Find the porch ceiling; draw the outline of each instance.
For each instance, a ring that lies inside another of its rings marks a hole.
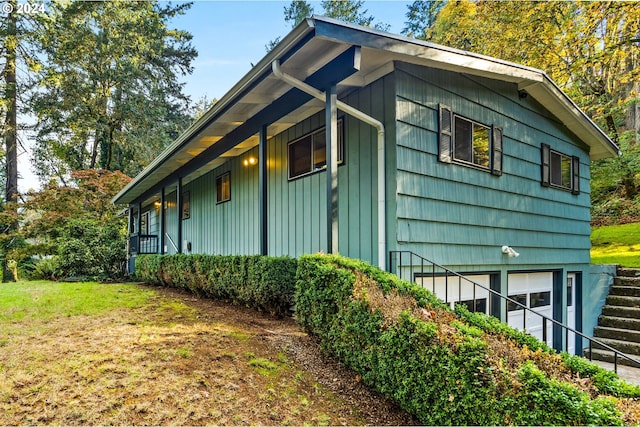
[[[288,35],[206,113],[190,127],[113,199],[113,203],[130,203],[149,198],[162,187],[173,184],[179,175],[185,184],[221,165],[231,157],[241,156],[258,144],[259,125],[254,130],[252,118],[262,115],[289,94],[293,88],[271,74],[271,62],[279,59],[283,71],[302,80],[309,78],[354,46],[360,47],[360,65],[358,70],[349,74],[337,83],[338,97],[342,96],[356,88],[365,86],[392,71],[395,60],[512,82],[525,89],[591,147],[591,158],[600,158],[616,155],[618,149],[595,124],[589,120],[542,71],[475,54],[351,25],[320,17],[314,17],[303,22]],[[281,132],[324,108],[322,101],[309,99],[299,105],[283,109],[279,117],[269,117],[267,132],[268,138]],[[246,136],[247,122],[251,124],[251,134]]]

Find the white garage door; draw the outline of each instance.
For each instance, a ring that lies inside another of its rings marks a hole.
[[[447,277],[439,276],[432,278],[431,276],[417,277],[416,282],[425,288],[435,293],[438,298],[450,304],[453,309],[453,304],[460,303],[466,305],[469,310],[489,314],[489,292],[479,286],[475,286],[470,282],[474,282],[488,289],[490,288],[490,275],[464,275],[468,280],[463,279],[459,280],[457,276],[451,276]]]
[[[553,272],[538,272],[536,273],[520,273],[508,275],[508,296],[514,300],[536,312],[549,318],[553,318],[552,305],[552,300]],[[541,317],[524,309],[516,304],[510,302],[507,304],[508,318],[508,324],[517,329],[524,330],[528,333],[542,340],[543,336],[543,321]],[[553,323],[548,321],[546,326],[547,332],[547,338],[546,343],[551,346],[552,340]]]

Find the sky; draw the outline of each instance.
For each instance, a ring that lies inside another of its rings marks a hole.
[[[265,46],[272,40],[284,36],[291,30],[291,26],[284,21],[284,9],[291,1],[228,1],[196,0],[186,14],[172,21],[176,28],[188,30],[193,36],[192,42],[199,54],[194,63],[194,73],[185,79],[186,84],[185,91],[195,101],[205,95],[210,99],[214,98],[219,99],[250,70],[252,63],[257,64],[267,53]],[[364,8],[375,18],[374,22],[380,21],[390,25],[390,32],[400,33],[404,27],[408,2],[388,0],[369,0],[364,2]],[[320,13],[322,9],[320,1],[310,1],[316,13]]]
[[[291,30],[291,26],[284,21],[284,9],[291,1],[273,1],[269,0],[241,1],[195,0],[192,6],[184,15],[174,18],[170,24],[175,28],[189,31],[193,36],[192,43],[198,52],[198,56],[192,64],[194,69],[193,73],[180,79],[185,83],[184,91],[194,103],[203,97],[210,99],[219,99],[251,69],[251,64],[257,64],[267,53],[265,46],[278,37],[283,37]],[[365,0],[364,4],[367,14],[375,17],[374,22],[381,22],[390,25],[390,32],[400,34],[405,24],[408,1],[392,0]],[[21,192],[39,188],[39,183],[31,169],[30,152],[24,152],[18,158],[20,175],[19,188]],[[316,13],[321,13],[322,9],[320,1],[310,1]],[[26,146],[30,145],[27,137]]]

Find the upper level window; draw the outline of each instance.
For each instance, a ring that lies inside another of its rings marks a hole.
[[[455,115],[454,114],[455,128],[453,139],[453,145],[454,159],[457,160],[470,163],[488,169],[490,166],[490,128]]]
[[[226,172],[216,178],[216,202],[219,203],[225,202],[230,200],[231,196],[230,185],[230,172]]]
[[[289,179],[295,178],[326,169],[326,132],[325,127],[323,127],[289,143],[288,150],[289,174]],[[343,163],[343,155],[342,120],[338,120],[338,163]]]
[[[439,109],[439,160],[448,163],[457,162],[485,169],[495,175],[502,175],[502,131],[500,127],[484,125],[453,113],[449,107],[440,104]]]
[[[579,194],[580,190],[579,158],[575,156],[570,156],[551,149],[548,144],[542,144],[541,149],[542,177],[541,184],[546,187],[553,187],[570,191],[574,194]]]

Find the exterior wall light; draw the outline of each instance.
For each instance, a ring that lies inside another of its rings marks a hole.
[[[512,247],[505,245],[501,248],[502,253],[507,255],[510,257],[518,257],[520,254],[513,249]]]
[[[257,158],[253,156],[250,156],[243,161],[244,166],[247,167],[257,164]]]

